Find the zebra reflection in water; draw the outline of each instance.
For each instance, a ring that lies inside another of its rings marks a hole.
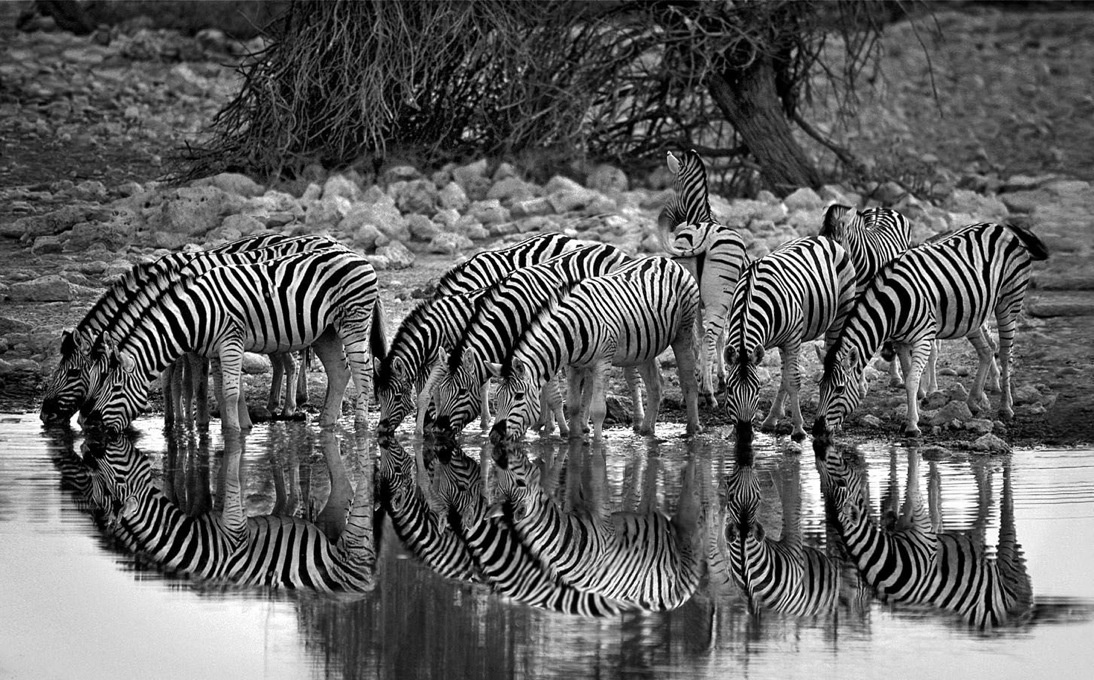
[[[859,470],[848,464],[844,457],[830,450],[817,457],[825,497],[836,509],[830,520],[865,581],[882,601],[927,606],[959,615],[970,626],[981,631],[1028,622],[1033,606],[1032,587],[1015,529],[1010,457],[1001,460],[1003,485],[1000,507],[1000,529],[994,557],[989,556],[984,535],[991,501],[989,459],[973,462],[978,491],[977,518],[971,531],[943,531],[941,516],[941,478],[935,462],[929,462],[930,503],[924,504],[919,485],[919,451],[909,449],[904,502],[898,513],[891,507],[879,521],[872,519],[870,505],[861,489],[865,483]],[[897,467],[894,449],[890,473],[890,505],[896,504]]]
[[[339,441],[332,431],[321,433],[323,452],[332,476],[332,493],[326,506],[349,509],[329,530],[338,536],[333,542],[318,524],[290,516],[262,515],[248,517],[244,512],[240,475],[243,447],[241,438],[228,438],[221,468],[223,509],[192,515],[152,483],[151,463],[125,435],[114,435],[102,440],[84,443],[93,481],[102,491],[98,497],[108,506],[109,526],[124,548],[159,570],[192,578],[206,585],[255,586],[305,588],[320,592],[363,593],[373,590],[375,559],[371,473],[366,439],[355,442],[365,471],[354,492],[341,462]],[[342,498],[348,489],[353,499]]]

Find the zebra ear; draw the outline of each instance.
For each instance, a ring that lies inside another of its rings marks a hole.
[[[674,175],[678,175],[680,171],[680,161],[674,155],[670,150],[667,154],[667,164],[670,171]]]
[[[762,361],[764,357],[765,351],[763,345],[756,345],[752,352],[750,359],[751,363],[755,365],[759,365]]]
[[[503,502],[497,502],[490,505],[486,513],[486,517],[492,519],[500,519],[504,517],[505,513]]]
[[[485,362],[486,367],[488,375],[494,378],[500,379],[502,375],[502,364],[493,362]]]
[[[727,344],[723,351],[723,358],[725,364],[734,365],[738,362],[738,355],[737,348],[733,345]]]
[[[77,345],[76,347],[75,332],[70,330],[66,330],[62,333],[60,350],[63,356],[70,356],[76,353]]]
[[[125,352],[116,352],[115,355],[117,358],[118,364],[123,371],[130,373],[134,371],[136,367],[136,363],[133,357],[129,354]]]
[[[119,517],[126,519],[129,519],[136,515],[138,510],[138,502],[136,496],[129,496],[125,501],[119,513]]]
[[[858,365],[861,360],[861,356],[859,352],[858,348],[852,346],[848,350],[847,355],[848,363],[848,367],[853,367]]]

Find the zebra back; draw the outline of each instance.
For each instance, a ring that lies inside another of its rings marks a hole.
[[[823,226],[818,234],[840,243],[850,254],[856,270],[856,296],[860,294],[883,266],[909,249],[911,229],[910,224],[901,213],[885,207],[872,207],[860,211],[848,206],[834,204],[826,210]]]
[[[543,262],[580,246],[580,241],[560,233],[548,233],[531,237],[505,248],[480,252],[452,268],[439,279],[432,295],[432,299],[489,287],[514,271]]]
[[[691,224],[715,221],[710,208],[706,169],[703,160],[694,149],[683,151],[678,158],[670,151],[666,153],[668,166],[673,175],[674,196],[658,215],[658,227],[665,232],[673,232],[677,226],[683,223]]]

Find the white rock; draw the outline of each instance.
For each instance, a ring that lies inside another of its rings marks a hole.
[[[356,182],[340,174],[334,174],[327,179],[322,189],[322,197],[337,196],[353,201],[357,201],[361,199],[362,191]]]
[[[376,254],[387,259],[389,263],[389,268],[394,269],[403,269],[411,267],[414,262],[414,256],[403,243],[394,240],[392,243],[378,248]]]

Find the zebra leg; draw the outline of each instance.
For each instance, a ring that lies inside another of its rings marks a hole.
[[[172,428],[176,421],[179,408],[178,398],[180,385],[178,383],[182,367],[180,363],[176,362],[168,365],[161,375],[161,384],[163,392],[164,410],[164,422],[165,428]]]
[[[283,360],[284,353],[273,353],[268,355],[271,365],[272,372],[270,390],[267,402],[267,410],[271,417],[278,415],[282,405],[281,389],[286,372]]]
[[[917,396],[924,367],[928,360],[934,340],[923,338],[912,343],[910,349],[910,369],[905,375],[905,388],[907,400],[907,417],[904,434],[909,437],[916,437],[922,434],[918,426],[919,417],[918,400]]]
[[[1000,370],[997,358],[997,354],[999,349],[998,344],[993,338],[987,324],[984,324],[980,330],[986,342],[991,348],[993,356],[989,369],[986,385],[987,390],[993,392],[1001,392],[1000,374]]]
[[[1011,420],[1014,415],[1011,377],[1010,373],[1011,365],[1011,355],[1017,323],[1017,316],[1021,308],[1021,299],[1001,314],[997,311],[1000,378],[1002,395],[1000,413],[1004,420]]]
[[[890,387],[899,387],[903,386],[903,380],[901,376],[901,368],[906,367],[907,363],[906,353],[903,347],[894,343],[894,358],[890,361],[888,370]]]
[[[485,431],[489,429],[492,423],[490,416],[490,391],[491,381],[489,380],[482,385],[480,396],[480,428]]]
[[[718,405],[714,392],[713,377],[717,340],[713,327],[709,326],[705,329],[701,329],[702,323],[697,317],[696,331],[698,336],[704,340],[700,349],[700,383],[699,398],[706,407],[716,409]]]
[[[641,433],[646,423],[647,413],[647,409],[643,402],[643,397],[638,370],[634,366],[623,367],[623,374],[632,402],[632,429],[637,433]]]
[[[300,351],[300,369],[297,375],[296,396],[296,406],[301,407],[307,405],[309,401],[308,373],[308,369],[311,363],[312,353],[312,349],[309,347]]]
[[[424,434],[424,425],[431,399],[433,387],[439,377],[443,367],[440,362],[435,362],[416,400],[416,411],[415,434],[420,435]],[[408,390],[412,387],[408,385]]]
[[[284,375],[284,407],[280,415],[286,418],[291,418],[296,414],[297,406],[297,391],[296,387],[298,374],[298,364],[292,352],[287,352],[281,355]],[[274,399],[273,388],[271,385],[271,399]]]
[[[791,437],[793,441],[800,442],[804,440],[806,435],[803,425],[804,420],[801,412],[800,399],[801,375],[799,358],[800,348],[800,343],[781,351],[791,355],[785,363],[789,364],[790,373],[787,388],[792,425]]]
[[[655,434],[655,426],[661,400],[661,375],[659,363],[656,358],[638,368],[646,387],[646,398],[645,411],[641,427],[637,433],[651,436]]]
[[[935,340],[932,344],[923,375],[920,381],[919,397],[922,398],[938,390],[937,373],[937,360],[941,347],[941,340]]]
[[[611,365],[609,361],[600,360],[592,368],[589,375],[589,414],[592,425],[594,441],[602,441],[603,422],[606,415],[606,398],[607,380]]]
[[[328,329],[317,340],[313,345],[313,349],[323,365],[327,378],[327,388],[320,419],[320,427],[326,427],[334,426],[341,414],[341,406],[346,388],[350,379],[350,373],[342,346],[335,333]]]
[[[791,394],[791,385],[797,362],[797,349],[790,344],[779,347],[781,364],[779,385],[770,409],[767,415],[760,425],[761,431],[773,431],[777,426],[779,421],[783,415],[783,409],[787,396]],[[797,347],[800,348],[800,342]]]
[[[241,415],[246,407],[245,400],[241,400],[243,349],[241,341],[236,338],[224,340],[218,350],[218,355],[220,366],[220,406],[222,426],[225,430],[239,432],[243,426]]]
[[[690,436],[703,431],[699,420],[698,405],[698,387],[695,375],[695,367],[696,359],[691,338],[691,329],[683,325],[671,344],[677,366],[679,380],[686,411],[686,435]],[[655,375],[661,376],[658,370]]]
[[[984,385],[991,365],[994,361],[994,355],[991,348],[983,334],[982,329],[978,327],[969,335],[968,339],[976,351],[979,359],[979,363],[976,376],[971,390],[967,399],[967,403],[971,412],[976,413],[990,406],[984,393]]]
[[[196,415],[195,419],[199,429],[207,430],[211,420],[209,404],[209,394],[210,360],[201,357],[195,365],[195,375],[193,379],[195,387]]]
[[[568,379],[568,392],[564,410],[569,427],[569,439],[578,439],[582,437],[584,429],[584,399],[585,385],[591,381],[586,379],[587,370],[571,367]]]

